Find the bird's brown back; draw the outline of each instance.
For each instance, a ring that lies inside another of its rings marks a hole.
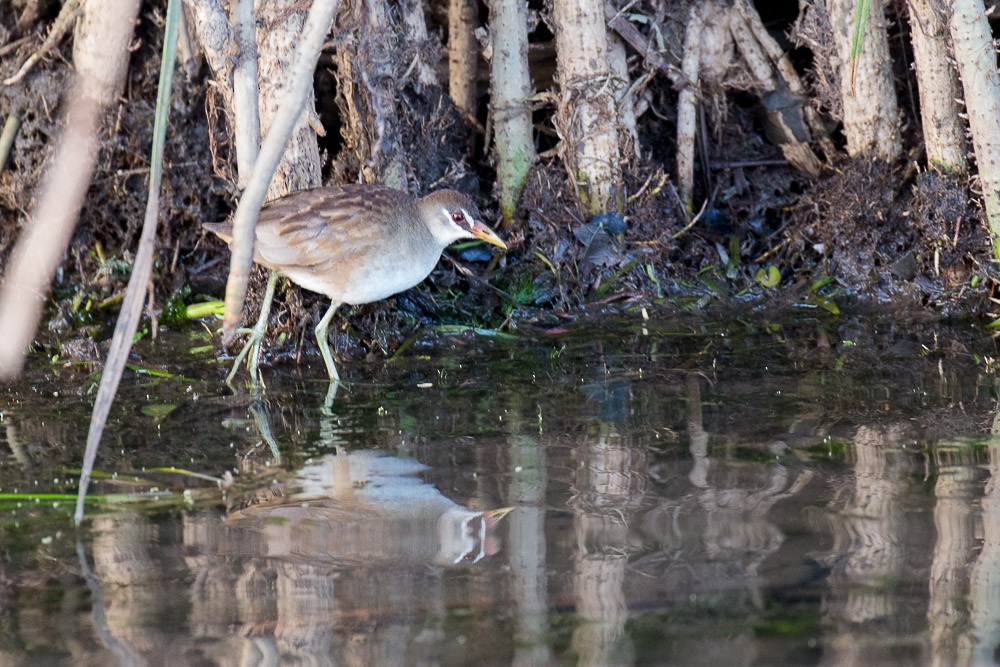
[[[290,264],[309,266],[324,258],[316,255],[318,249],[323,256],[336,251],[335,245],[347,245],[359,249],[378,239],[391,239],[402,229],[414,229],[421,223],[413,198],[403,192],[377,184],[346,184],[342,185],[298,191],[267,203],[262,207],[257,224],[255,261],[269,267],[279,269]],[[203,223],[204,228],[214,233],[227,243],[232,242],[232,223],[228,222]]]
[[[268,203],[262,208],[256,229],[255,261],[263,266],[280,271],[302,286],[337,299],[348,288],[344,284],[355,276],[370,276],[372,266],[419,257],[433,242],[414,200],[404,192],[376,184],[348,184],[296,192]],[[232,225],[228,223],[204,223],[205,227],[227,242],[231,241]]]

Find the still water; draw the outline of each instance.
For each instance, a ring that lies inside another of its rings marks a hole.
[[[1000,646],[1000,450],[996,449],[997,381],[988,334],[888,324],[882,328],[816,321],[721,328],[692,320],[636,321],[611,327],[590,324],[519,333],[513,340],[472,334],[423,336],[398,359],[340,365],[350,387],[325,408],[322,363],[265,368],[266,390],[260,400],[226,390],[207,335],[194,326],[139,344],[109,421],[97,467],[109,476],[93,488],[103,498],[79,533],[71,527],[72,502],[25,494],[74,493],[96,378],[89,367],[37,364],[24,380],[0,391],[0,492],[7,494],[0,506],[0,664],[136,664],[527,665],[992,664]],[[162,470],[167,465],[224,480],[224,485]]]

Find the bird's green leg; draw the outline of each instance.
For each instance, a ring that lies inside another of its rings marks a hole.
[[[340,380],[329,346],[328,337],[328,327],[336,311],[340,304],[332,301],[330,306],[325,314],[318,324],[315,330],[318,345],[329,375],[331,382],[339,384]]]
[[[235,360],[232,369],[226,379],[226,384],[232,388],[232,383],[237,371],[249,353],[251,353],[248,367],[251,377],[252,386],[258,385],[258,372],[261,344],[265,333],[278,276],[277,271],[271,271],[261,305],[261,311],[255,326],[251,331],[250,335],[245,345]]]

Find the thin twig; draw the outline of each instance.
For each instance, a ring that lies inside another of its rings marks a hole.
[[[61,9],[48,35],[38,50],[29,57],[17,72],[2,83],[6,86],[11,86],[21,81],[41,58],[45,56],[62,38],[72,27],[82,10],[80,0],[68,0]]]
[[[709,199],[706,199],[703,203],[701,209],[687,225],[675,234],[671,236],[671,240],[676,240],[696,225],[708,206]]]
[[[753,264],[760,264],[775,254],[791,241],[791,237],[787,237],[778,244],[762,254],[753,260]]]
[[[789,166],[789,161],[785,159],[762,159],[758,160],[730,161],[711,161],[709,164],[710,169],[714,170],[761,167],[769,167],[774,166],[778,167],[785,166]]]
[[[29,34],[25,36],[1,46],[0,47],[0,58],[15,50],[28,41],[33,36]]]

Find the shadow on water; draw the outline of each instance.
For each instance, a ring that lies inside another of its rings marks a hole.
[[[156,486],[180,501],[156,506],[95,504],[89,527],[75,537],[68,520],[72,504],[23,494],[73,492],[72,471],[80,463],[94,379],[84,369],[44,367],[2,394],[0,499],[0,663],[158,662],[368,664],[694,664],[913,663],[978,664],[992,661],[1000,636],[1000,457],[995,446],[996,379],[984,338],[967,331],[840,325],[835,337],[816,322],[727,328],[677,321],[538,332],[514,341],[463,335],[420,338],[398,361],[346,368],[350,389],[325,410],[322,368],[266,368],[267,390],[261,402],[228,393],[200,334],[184,331],[138,348],[137,369],[123,381],[97,466],[112,476],[95,485],[106,497]],[[156,469],[172,465],[237,482],[225,488]]]

